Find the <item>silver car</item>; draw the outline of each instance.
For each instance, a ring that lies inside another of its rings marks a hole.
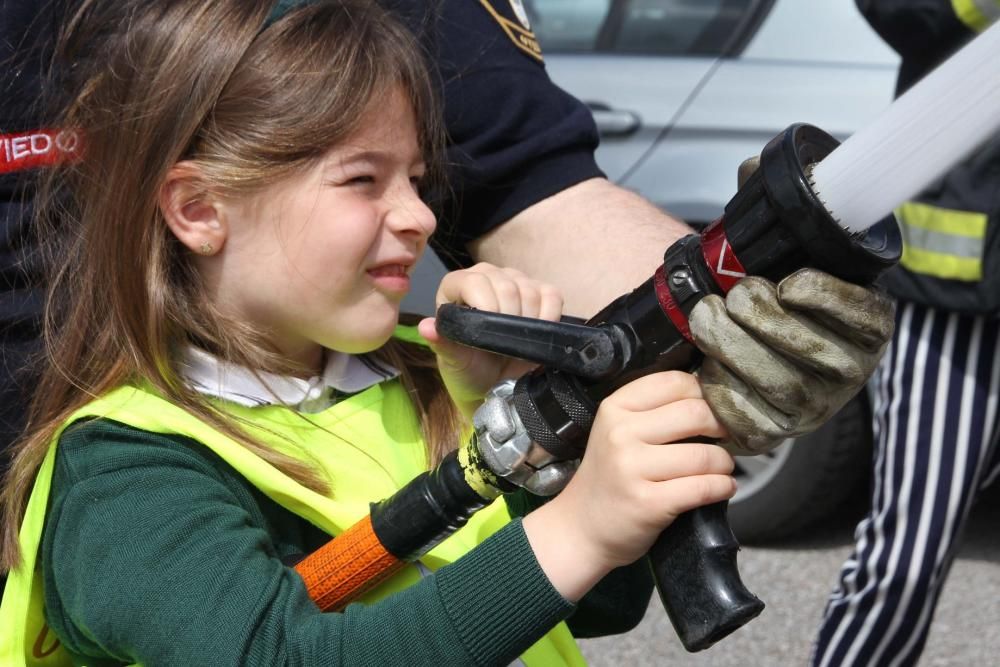
[[[851,0],[522,0],[533,28],[542,45],[547,69],[555,82],[590,106],[602,135],[597,161],[609,178],[698,227],[717,218],[736,189],[736,167],[791,123],[808,122],[843,140],[890,103],[899,59],[867,25]],[[767,456],[738,458],[739,493],[730,504],[730,517],[736,534],[745,542],[782,538],[822,518],[851,497],[864,499],[871,444],[868,403],[862,394],[817,433],[783,445]],[[428,295],[417,293],[407,306],[427,312]],[[431,259],[420,271],[431,283],[441,267]]]

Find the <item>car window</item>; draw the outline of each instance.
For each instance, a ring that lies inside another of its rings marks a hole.
[[[684,55],[718,54],[722,52],[755,3],[750,0],[525,0],[524,4],[534,31],[544,49],[549,52],[572,51],[587,51]]]
[[[529,17],[532,29],[546,51],[584,51],[595,50],[598,36],[611,6],[611,0],[526,0],[523,4]]]

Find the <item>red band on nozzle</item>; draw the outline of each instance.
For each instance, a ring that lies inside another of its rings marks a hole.
[[[708,268],[717,284],[723,293],[727,293],[736,283],[747,275],[746,271],[727,239],[721,218],[714,222],[702,233],[701,238],[702,251]]]

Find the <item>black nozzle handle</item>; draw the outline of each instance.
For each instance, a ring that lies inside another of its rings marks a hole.
[[[660,535],[650,550],[649,558],[660,598],[669,618],[686,650],[696,652],[707,648],[759,615],[765,604],[748,590],[741,580],[736,559],[739,545],[729,526],[727,515],[727,500],[683,513]]]
[[[627,342],[619,331],[611,325],[594,326],[567,322],[557,322],[489,312],[455,304],[443,304],[437,309],[436,326],[439,333],[449,339],[464,345],[534,362],[580,377],[596,380],[611,376],[620,371],[625,362]]]

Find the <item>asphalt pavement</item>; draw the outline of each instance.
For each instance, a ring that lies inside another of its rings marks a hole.
[[[626,635],[580,641],[584,653],[592,667],[694,666],[713,667],[771,667],[807,665],[813,634],[840,566],[851,551],[857,511],[845,511],[807,534],[779,545],[743,547],[738,560],[743,580],[767,605],[760,616],[714,646],[698,654],[688,654],[680,644],[655,595],[641,626]],[[920,667],[975,667],[1000,665],[1000,528],[1000,489],[992,488],[974,510],[960,552],[944,589]]]

